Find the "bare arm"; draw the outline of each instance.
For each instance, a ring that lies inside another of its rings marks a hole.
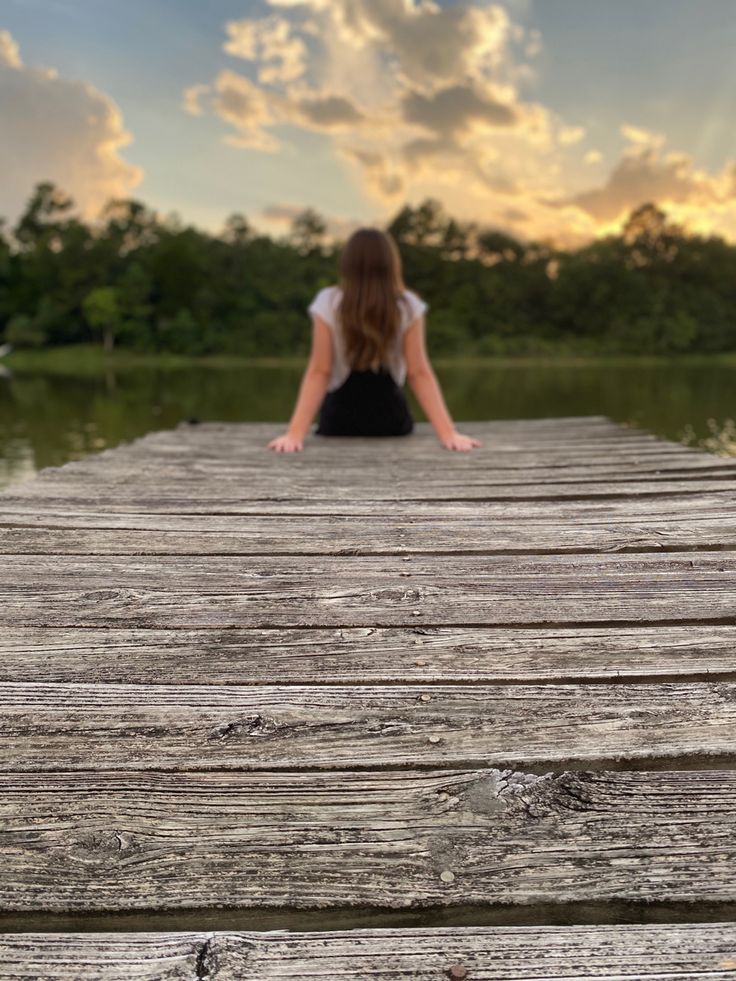
[[[446,449],[466,451],[481,445],[479,440],[458,433],[445,403],[442,392],[432,367],[426,350],[425,339],[424,316],[419,316],[407,330],[403,339],[403,350],[407,368],[407,379],[410,387],[425,413],[439,440]]]
[[[312,346],[309,361],[303,375],[295,407],[286,433],[269,442],[268,447],[278,452],[292,452],[302,450],[304,439],[325,395],[332,368],[332,337],[328,326],[318,315],[313,316]]]

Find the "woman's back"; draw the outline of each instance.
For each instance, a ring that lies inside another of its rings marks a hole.
[[[336,284],[319,290],[308,309],[310,314],[319,316],[329,328],[333,339],[333,358],[332,371],[327,390],[332,391],[340,387],[347,379],[351,371],[346,349],[345,339],[340,320],[339,310],[343,295],[342,288]],[[391,345],[387,348],[385,360],[386,367],[398,386],[402,386],[406,378],[406,366],[402,351],[403,335],[413,322],[428,310],[428,304],[412,291],[405,288],[397,302],[400,311],[399,330]]]

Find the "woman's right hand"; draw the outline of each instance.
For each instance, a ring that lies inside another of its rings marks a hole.
[[[303,439],[291,436],[288,432],[272,440],[268,444],[268,448],[277,452],[284,452],[288,453],[301,451],[303,448]]]
[[[481,442],[476,438],[464,435],[454,430],[449,436],[440,439],[441,444],[447,449],[451,450],[464,452],[481,446]]]

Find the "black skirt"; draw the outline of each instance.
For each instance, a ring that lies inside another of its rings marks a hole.
[[[327,393],[321,406],[317,434],[329,436],[393,436],[406,435],[412,432],[414,424],[404,393],[387,370],[370,370],[352,371],[346,380],[339,388]]]

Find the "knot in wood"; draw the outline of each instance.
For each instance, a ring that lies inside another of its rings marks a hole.
[[[373,600],[383,600],[405,602],[416,602],[423,598],[424,594],[423,591],[417,588],[404,588],[387,587],[370,591],[370,598]]]
[[[447,976],[452,979],[464,979],[468,977],[468,969],[464,966],[460,964],[452,964],[446,971]]]
[[[121,591],[114,589],[101,589],[88,592],[81,595],[79,599],[97,601],[111,600],[118,599],[121,595]]]
[[[69,856],[81,862],[106,863],[117,862],[137,849],[129,833],[113,830],[107,831],[94,831],[82,835],[69,846]]]
[[[273,719],[262,716],[260,714],[253,717],[248,723],[247,734],[250,736],[260,736],[269,735],[277,729],[277,723]]]
[[[226,723],[214,728],[209,732],[208,739],[212,741],[217,740],[224,742],[240,735],[251,736],[264,736],[269,735],[277,729],[277,723],[272,719],[264,717],[259,714],[245,720]]]

